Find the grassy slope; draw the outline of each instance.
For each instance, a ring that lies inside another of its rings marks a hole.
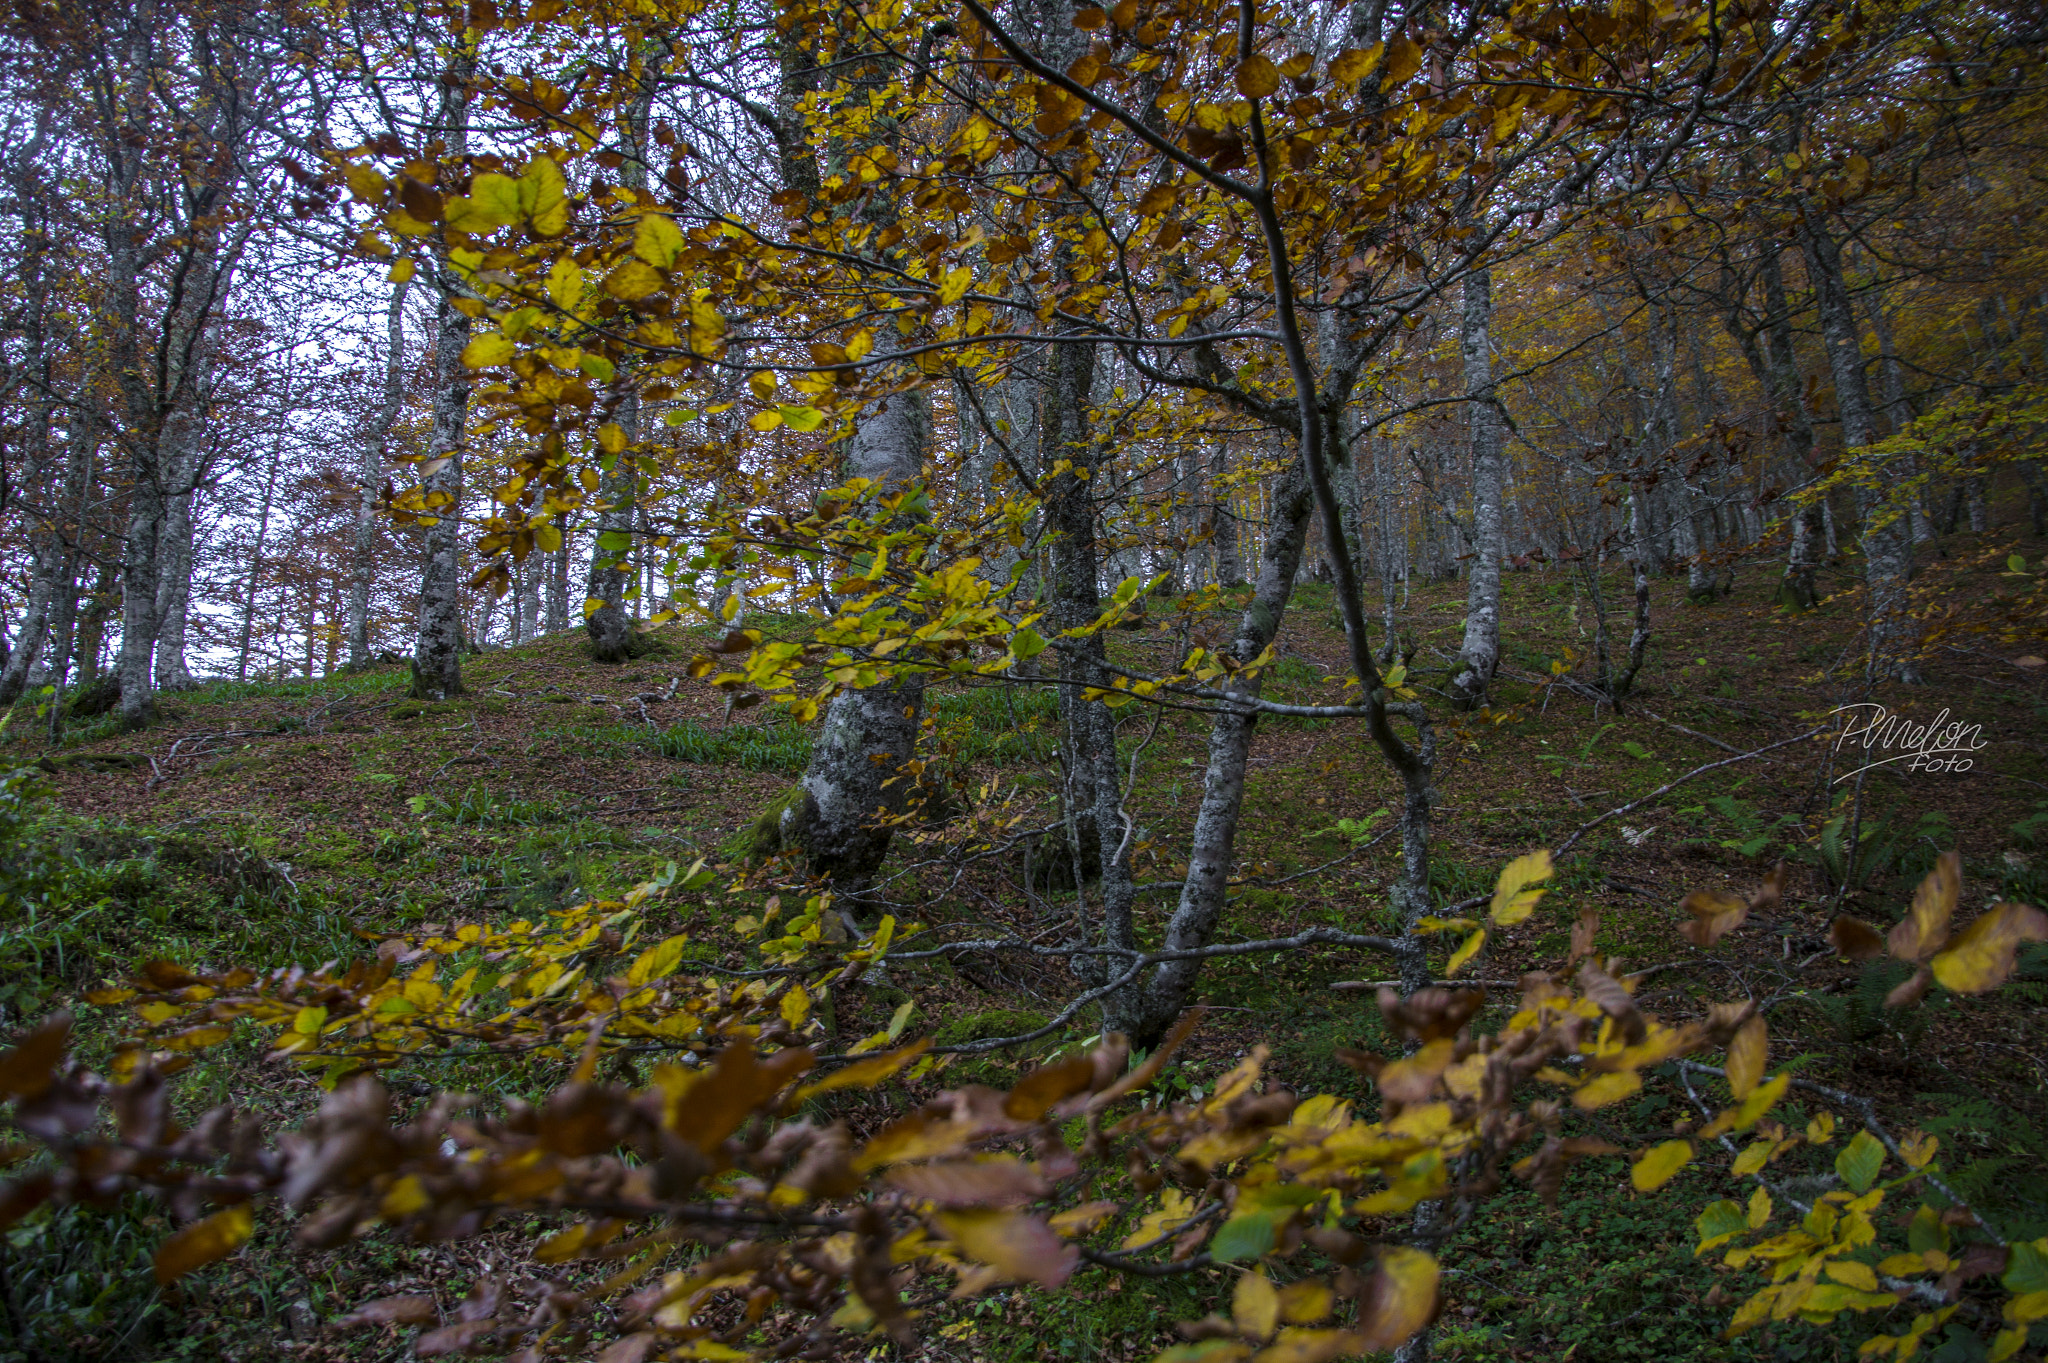
[[[623,668],[597,667],[570,635],[468,660],[469,696],[433,708],[404,703],[398,669],[327,681],[210,688],[173,699],[165,724],[139,737],[75,733],[51,779],[101,901],[63,931],[13,935],[7,1024],[144,954],[263,965],[333,958],[418,922],[517,917],[625,885],[730,842],[791,781],[805,738],[753,710],[726,725],[717,694],[685,680],[661,701],[695,644],[679,637]],[[1810,844],[1832,809],[1823,744],[1713,774],[1592,835],[1542,910],[1470,973],[1497,980],[1561,958],[1570,921],[1588,904],[1602,912],[1601,947],[1641,965],[1674,963],[1643,988],[1646,1005],[1671,1010],[1734,985],[1807,994],[1773,1012],[1774,1062],[1802,1055],[1806,1073],[1890,1100],[1934,1126],[2021,1221],[2044,1216],[1991,1162],[2022,1150],[2040,1109],[2044,1029],[2034,996],[1941,1003],[1902,1034],[1866,1004],[1883,983],[1821,953],[1833,899]],[[1750,572],[1731,602],[1689,608],[1675,580],[1655,584],[1656,639],[1634,711],[1619,718],[1538,682],[1567,651],[1590,652],[1588,609],[1562,574],[1518,573],[1507,578],[1506,665],[1491,716],[1444,735],[1435,880],[1446,900],[1486,888],[1504,860],[1723,753],[1675,724],[1744,750],[1805,729],[1855,689],[1853,599],[1793,621],[1769,609],[1770,580]],[[1717,1342],[1716,1273],[1690,1257],[1690,1215],[1732,1185],[1710,1169],[1652,1199],[1614,1193],[1623,1165],[1593,1161],[1554,1211],[1512,1192],[1456,1250],[1438,1358],[1836,1357],[1838,1340]],[[517,1257],[519,1227],[454,1251],[374,1242],[332,1255],[294,1252],[279,1230],[169,1299],[140,1286],[160,1221],[143,1207],[33,1219],[10,1234],[11,1290],[34,1313],[40,1358],[275,1357],[291,1329],[385,1291],[462,1289],[484,1261]],[[1848,900],[1850,910],[1885,923],[1941,845],[1963,849],[1972,907],[1994,892],[2043,901],[2027,818],[2043,807],[2048,678],[1987,652],[1941,654],[1930,693],[1881,698],[1982,723],[1989,743],[1969,773],[1936,775],[1881,768],[1863,784],[1864,820],[1891,866]],[[1285,720],[1261,727],[1240,844],[1247,877],[1224,935],[1259,936],[1310,923],[1382,927],[1386,841],[1318,875],[1284,879],[1352,850],[1336,823],[1391,804],[1395,784],[1350,726]],[[1378,962],[1336,952],[1212,966],[1202,992],[1219,1010],[1170,1082],[1194,1089],[1256,1042],[1274,1048],[1274,1077],[1297,1088],[1356,1090],[1331,1046],[1383,1043],[1371,1006],[1328,985],[1384,973]],[[1199,1313],[1216,1284],[1120,1285],[1089,1273],[1060,1301],[1018,1291],[946,1313],[924,1348],[933,1358],[1151,1357],[1164,1321]],[[844,1031],[874,1026],[908,993],[923,1025],[987,1031],[999,1009],[1038,1012],[1065,987],[1060,970],[981,960],[951,971],[897,971],[888,990],[853,991],[837,1021]],[[1001,780],[1024,800],[1044,796],[1050,721],[1044,699],[949,695],[936,707],[956,781]],[[1145,748],[1134,804],[1145,833],[1139,880],[1171,880],[1199,795],[1205,730],[1197,716],[1169,715]],[[1748,886],[1781,854],[1794,859],[1784,910],[1746,926],[1708,961],[1672,932],[1686,889]],[[1032,899],[984,868],[942,894],[937,872],[906,871],[889,888],[924,921],[1044,921],[1071,901]],[[309,1083],[260,1059],[255,1038],[224,1048],[181,1080],[194,1107],[231,1096],[289,1119],[317,1100]],[[1334,699],[1343,646],[1325,590],[1307,587],[1290,615],[1273,693]],[[1418,590],[1409,607],[1425,681],[1459,639],[1462,586]],[[715,960],[739,961],[749,946],[728,925],[755,894],[665,905]],[[1616,1143],[1637,1144],[1679,1115],[1671,1096],[1652,1094],[1600,1116]],[[512,1070],[399,1077],[509,1092],[545,1086],[551,1074]],[[300,1358],[386,1357],[399,1345],[307,1334]],[[1155,663],[1184,643],[1165,631],[1117,635],[1116,649]],[[995,1061],[943,1075],[1008,1079],[1020,1062]],[[1171,899],[1151,896],[1144,915],[1163,920]],[[102,1043],[117,1020],[87,1018]]]

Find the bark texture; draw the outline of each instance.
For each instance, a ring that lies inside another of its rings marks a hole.
[[[1464,282],[1461,341],[1464,380],[1469,396],[1466,406],[1471,445],[1474,553],[1468,578],[1468,598],[1463,641],[1449,686],[1454,705],[1469,710],[1482,702],[1498,665],[1505,464],[1501,424],[1494,397],[1490,348],[1491,295],[1489,270],[1471,273]]]
[[[875,686],[841,692],[832,699],[796,797],[784,808],[780,827],[785,844],[801,850],[813,875],[828,876],[840,897],[856,906],[886,856],[893,832],[881,819],[906,810],[914,784],[902,777],[902,768],[913,756],[921,722],[924,676],[914,672]],[[927,400],[921,389],[890,396],[879,408],[863,415],[851,440],[844,471],[847,477],[873,479],[879,484],[875,497],[901,491],[919,478],[932,433]]]

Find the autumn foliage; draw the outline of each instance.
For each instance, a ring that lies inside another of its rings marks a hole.
[[[1699,1214],[1700,1252],[1771,1267],[1771,1283],[1737,1307],[1728,1330],[1925,1303],[1900,1333],[1874,1336],[1865,1353],[1910,1358],[1924,1334],[1953,1317],[1963,1285],[1999,1276],[2007,1292],[1990,1357],[2010,1358],[2048,1308],[2048,1244],[2005,1244],[1961,1204],[1912,1210],[1904,1249],[1886,1248],[1880,1213],[1941,1185],[1937,1140],[1889,1133],[1871,1109],[1846,1141],[1827,1112],[1793,1133],[1771,1118],[1797,1078],[1770,1070],[1768,1026],[1752,1000],[1717,1003],[1695,1019],[1670,1023],[1637,1007],[1632,977],[1589,953],[1585,931],[1560,969],[1524,977],[1519,1005],[1495,1032],[1474,1029],[1484,993],[1443,987],[1378,999],[1400,1055],[1340,1054],[1372,1087],[1368,1099],[1298,1095],[1264,1084],[1258,1047],[1198,1101],[1143,1101],[1200,1014],[1137,1065],[1120,1037],[1050,1061],[1004,1092],[973,1084],[935,1096],[859,1137],[813,1102],[836,1090],[884,1087],[933,1064],[929,1043],[868,1038],[865,1055],[821,1056],[810,1044],[809,993],[886,956],[875,938],[770,983],[678,978],[675,948],[632,942],[642,895],[629,904],[582,906],[555,922],[396,939],[348,972],[192,975],[158,963],[101,1001],[130,1003],[139,1025],[114,1082],[68,1067],[61,1014],[0,1060],[0,1091],[39,1148],[0,1197],[8,1223],[46,1202],[104,1203],[134,1189],[158,1193],[188,1223],[156,1251],[164,1282],[235,1251],[269,1206],[295,1211],[301,1242],[329,1246],[382,1227],[424,1241],[467,1238],[510,1213],[539,1213],[559,1227],[532,1246],[538,1263],[589,1268],[528,1310],[487,1282],[416,1346],[421,1355],[589,1348],[604,1359],[826,1356],[843,1333],[906,1337],[931,1303],[1017,1281],[1057,1290],[1081,1263],[1152,1276],[1218,1264],[1240,1269],[1226,1311],[1187,1324],[1176,1358],[1331,1359],[1399,1346],[1434,1318],[1439,1268],[1431,1249],[1512,1177],[1555,1198],[1578,1159],[1621,1152],[1603,1140],[1563,1134],[1567,1116],[1620,1102],[1660,1072],[1723,1077],[1733,1102],[1633,1156],[1637,1190],[1661,1188],[1709,1142],[1741,1146],[1733,1172],[1756,1183],[1749,1202],[1717,1201]],[[224,1107],[183,1130],[170,1116],[169,1076],[243,1018],[269,1029],[279,1058],[316,1067],[331,1093],[314,1119],[281,1136]],[[1902,952],[1921,952],[1942,988],[1982,993],[2010,976],[2016,943],[2048,939],[2048,919],[2027,905],[1996,905],[1947,940],[1961,880],[1950,858],[1922,884]],[[570,1080],[538,1102],[486,1113],[473,1096],[446,1092],[404,1111],[376,1074],[396,1057],[481,1045],[576,1055]],[[1837,1145],[1835,1185],[1805,1201],[1772,1180],[1771,1165],[1799,1144]],[[1549,858],[1537,853],[1504,871],[1496,900],[1510,915],[1532,909]],[[602,1081],[606,1049],[629,1041],[664,1054],[643,1086]],[[401,1296],[364,1304],[350,1324],[434,1320],[431,1299]],[[444,988],[435,976],[468,953],[481,959]],[[688,1266],[653,1272],[679,1246]]]

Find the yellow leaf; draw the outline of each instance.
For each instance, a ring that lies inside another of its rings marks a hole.
[[[168,1284],[198,1268],[223,1258],[247,1242],[253,1231],[253,1212],[249,1206],[242,1205],[225,1209],[179,1231],[157,1249],[154,1258],[154,1272],[158,1284]]]
[[[1764,1139],[1753,1143],[1741,1152],[1731,1166],[1731,1173],[1737,1177],[1745,1177],[1761,1170],[1777,1147],[1775,1141]]]
[[[1425,1328],[1436,1312],[1440,1269],[1436,1259],[1422,1250],[1394,1246],[1382,1252],[1376,1270],[1360,1300],[1357,1334],[1361,1350],[1394,1350]]]
[[[540,524],[533,527],[535,545],[540,551],[549,553],[556,552],[562,547],[563,539],[560,528],[553,524]]]
[[[1234,83],[1238,92],[1249,99],[1264,98],[1273,94],[1278,88],[1280,76],[1276,66],[1264,55],[1254,54],[1240,64],[1235,74]]]
[[[938,300],[941,305],[949,305],[957,301],[967,293],[973,284],[973,273],[971,267],[963,265],[948,272],[945,277],[938,292]]]
[[[665,271],[671,269],[684,247],[683,235],[670,218],[663,214],[651,212],[643,215],[636,226],[633,253],[649,265]]]
[[[2031,906],[2002,901],[1971,922],[1944,950],[1935,955],[1931,963],[1935,979],[1946,988],[1959,993],[1981,993],[1996,988],[2012,975],[2020,942],[2048,940],[2048,916]]]
[[[1823,1111],[1810,1120],[1805,1131],[1805,1138],[1810,1144],[1823,1145],[1831,1141],[1835,1127],[1835,1120],[1832,1113]]]
[[[1454,952],[1446,967],[1446,976],[1453,976],[1476,955],[1487,939],[1487,931],[1483,928],[1469,936],[1463,944]]]
[[[1750,1017],[1738,1030],[1728,1046],[1726,1061],[1726,1076],[1735,1098],[1745,1099],[1756,1090],[1767,1067],[1768,1053],[1767,1025],[1761,1014]]]
[[[1280,1306],[1278,1293],[1263,1273],[1248,1273],[1239,1278],[1234,1291],[1232,1305],[1232,1320],[1240,1334],[1260,1341],[1269,1340],[1277,1326]]]
[[[1376,43],[1368,49],[1347,49],[1340,52],[1331,62],[1328,69],[1331,80],[1340,85],[1350,85],[1370,74],[1377,66],[1384,51],[1384,44]]]
[[[329,1010],[323,1006],[309,1006],[299,1009],[294,1018],[293,1029],[295,1033],[310,1036],[317,1035],[326,1022]]]
[[[749,424],[752,429],[762,432],[772,431],[783,424],[783,419],[779,412],[770,410],[756,413],[749,419]]]
[[[600,448],[604,453],[615,455],[624,450],[627,444],[624,429],[615,423],[606,423],[599,428],[597,435]],[[591,491],[596,491],[597,476],[593,472],[585,488]]]
[[[567,185],[561,169],[550,158],[542,157],[530,162],[518,179],[519,204],[536,232],[543,236],[558,236],[568,226],[569,198]]]
[[[843,1067],[814,1082],[801,1087],[795,1092],[793,1101],[799,1103],[815,1095],[844,1088],[869,1088],[905,1068],[928,1050],[932,1043],[928,1037],[893,1052],[866,1058]]]
[[[502,365],[510,362],[517,353],[517,348],[512,341],[501,333],[492,332],[469,341],[461,353],[461,361],[467,368],[478,369]]]
[[[1766,1189],[1760,1185],[1753,1191],[1746,1212],[1746,1222],[1750,1230],[1761,1229],[1769,1220],[1773,1206],[1772,1198]]]
[[[1869,1264],[1851,1260],[1835,1259],[1826,1263],[1824,1271],[1831,1280],[1862,1291],[1875,1293],[1878,1289],[1878,1283],[1874,1271]]]
[[[788,1026],[793,1030],[800,1028],[808,1018],[811,1008],[811,1003],[808,993],[800,983],[792,986],[784,995],[779,1006],[780,1015]]]
[[[1646,1192],[1659,1188],[1676,1176],[1693,1158],[1694,1151],[1691,1141],[1680,1139],[1664,1142],[1650,1149],[1631,1168],[1631,1181],[1636,1190]]]
[[[1642,1081],[1636,1071],[1618,1071],[1597,1076],[1576,1090],[1573,1095],[1574,1105],[1584,1110],[1597,1109],[1621,1100],[1640,1090]]]
[[[777,408],[784,424],[794,430],[801,432],[811,432],[820,428],[825,420],[825,414],[817,409],[809,406],[794,406],[787,405]]]
[[[664,276],[641,260],[636,258],[624,261],[608,275],[604,282],[604,290],[623,301],[635,301],[660,291],[667,283]]]
[[[403,283],[409,281],[415,274],[415,264],[412,259],[403,257],[394,261],[387,274],[387,281],[397,283]]]
[[[1405,37],[1395,38],[1388,50],[1387,70],[1382,82],[1382,90],[1389,90],[1413,76],[1420,70],[1422,63],[1422,51],[1418,45]]]
[[[759,370],[749,375],[747,382],[752,393],[762,402],[772,402],[775,397],[777,386],[776,374],[766,370]]]
[[[677,968],[688,940],[686,935],[675,935],[639,955],[628,969],[627,984],[637,987],[665,978]]]
[[[1553,871],[1551,853],[1546,849],[1539,849],[1515,859],[1501,870],[1489,910],[1492,920],[1500,926],[1514,925],[1527,919],[1544,892],[1540,883],[1549,879]]]

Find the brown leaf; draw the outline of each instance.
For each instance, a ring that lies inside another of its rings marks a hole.
[[[158,1284],[168,1284],[190,1272],[227,1256],[248,1241],[253,1230],[253,1213],[247,1205],[226,1208],[179,1231],[158,1248],[154,1257],[154,1272]]]
[[[1779,906],[1782,900],[1783,886],[1786,870],[1786,862],[1781,858],[1760,883],[1757,889],[1750,897],[1749,906],[1751,912],[1766,912]]]
[[[627,1336],[611,1343],[597,1354],[594,1363],[642,1363],[653,1351],[659,1342],[659,1337],[652,1333],[643,1332]]]
[[[1094,1077],[1095,1063],[1091,1056],[1082,1055],[1034,1070],[1014,1087],[1005,1100],[1004,1109],[1006,1115],[1016,1120],[1026,1122],[1036,1121],[1055,1105],[1073,1094],[1088,1090]]]
[[[1378,1005],[1389,1028],[1402,1037],[1424,1042],[1455,1036],[1484,1004],[1485,994],[1480,990],[1430,987],[1418,990],[1404,1000],[1394,989],[1382,987],[1377,994]]]
[[[1959,897],[1961,882],[1960,854],[1950,851],[1942,854],[1933,869],[1917,888],[1907,916],[1891,929],[1887,946],[1893,956],[1916,964],[1923,963],[1946,944],[1953,912]]]
[[[1598,911],[1590,906],[1581,912],[1571,931],[1568,965],[1575,965],[1583,958],[1592,954],[1600,922]]]
[[[723,1050],[708,1073],[689,1089],[688,1102],[678,1105],[674,1115],[674,1134],[695,1143],[704,1154],[713,1151],[756,1109],[792,1079],[809,1068],[814,1054],[807,1048],[793,1048],[775,1052],[764,1065],[757,1060],[750,1043],[740,1042]]]
[[[48,1174],[37,1174],[15,1182],[0,1185],[0,1231],[4,1231],[48,1199],[53,1189],[53,1181]]]
[[[1011,1278],[1021,1279],[1048,1288],[1058,1288],[1071,1274],[1080,1256],[1077,1248],[1061,1240],[1042,1219],[1019,1211],[974,1209],[938,1213],[938,1220],[944,1231],[968,1257],[993,1266]]]
[[[398,186],[401,205],[409,216],[423,223],[432,223],[442,221],[444,214],[443,198],[438,193],[408,176],[400,176]]]
[[[1089,1111],[1098,1111],[1151,1082],[1205,1016],[1207,1009],[1198,1005],[1182,1015],[1172,1030],[1147,1059],[1116,1082],[1095,1095],[1088,1105]]]
[[[1890,1008],[1908,1006],[1918,1002],[1925,994],[1932,979],[1932,971],[1923,965],[1909,978],[1887,993],[1883,1007]]]
[[[48,1088],[65,1053],[71,1022],[69,1012],[59,1012],[49,1017],[17,1046],[0,1056],[0,1098],[35,1098]]]
[[[1843,916],[1833,920],[1829,932],[1830,940],[1838,954],[1852,960],[1870,960],[1883,956],[1886,951],[1886,938],[1873,927],[1856,919]]]
[[[1588,961],[1582,965],[1578,973],[1578,981],[1587,998],[1614,1020],[1626,1039],[1632,1044],[1641,1040],[1648,1029],[1635,1002],[1623,985]]]
[[[422,1324],[436,1319],[437,1311],[434,1297],[424,1294],[409,1294],[385,1297],[363,1304],[336,1323],[341,1326],[392,1324]]]
[[[1712,947],[1728,932],[1741,924],[1747,918],[1750,908],[1749,903],[1722,890],[1694,891],[1686,896],[1680,907],[1693,915],[1693,920],[1680,926],[1680,933],[1696,945],[1703,948]]]
[[[203,982],[198,977],[169,961],[155,959],[144,963],[140,968],[142,976],[151,987],[161,992],[182,988]]]
[[[1431,1096],[1441,1076],[1455,1058],[1457,1043],[1449,1038],[1440,1038],[1423,1045],[1411,1056],[1385,1064],[1377,1077],[1377,1084],[1386,1102],[1391,1105],[1407,1106],[1426,1102]]]
[[[454,1323],[422,1334],[414,1344],[415,1357],[428,1358],[468,1351],[478,1341],[494,1332],[498,1327],[494,1320],[467,1320]]]
[[[887,1177],[887,1181],[916,1197],[923,1198],[945,1208],[1018,1206],[1044,1196],[1051,1190],[1045,1180],[1020,1159],[1011,1155],[995,1155],[962,1160],[953,1160],[896,1168]]]

